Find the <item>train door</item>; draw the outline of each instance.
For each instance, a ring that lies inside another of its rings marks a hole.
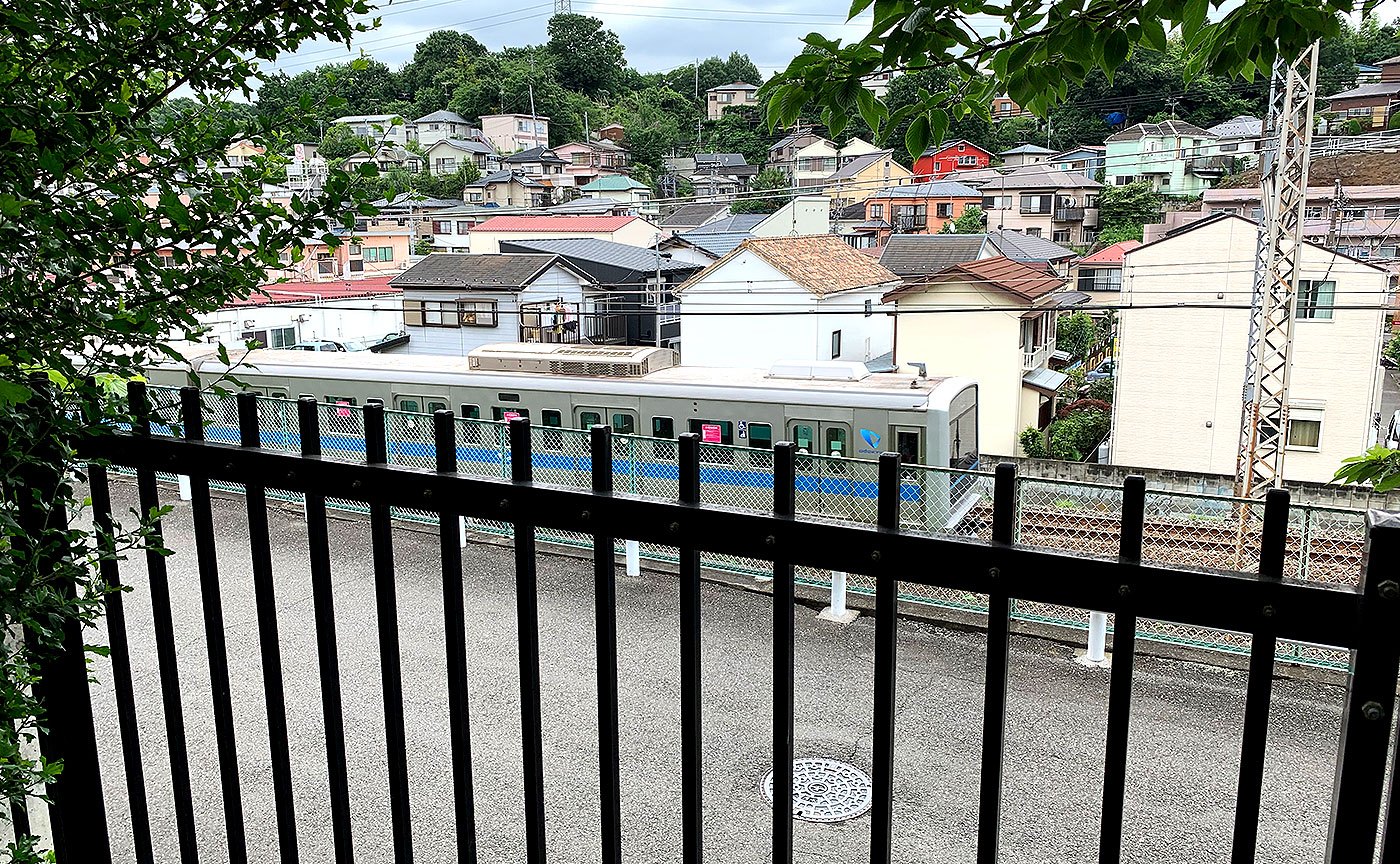
[[[836,421],[790,420],[788,426],[789,440],[795,443],[800,454],[835,456],[850,458],[852,452],[850,446],[850,423]]]
[[[798,452],[796,460],[797,486],[796,499],[797,509],[802,512],[821,513],[847,518],[861,518],[852,511],[851,478],[845,465],[838,460],[813,458],[818,455],[844,457],[851,455],[849,422],[797,419],[788,421],[788,439],[796,445]]]

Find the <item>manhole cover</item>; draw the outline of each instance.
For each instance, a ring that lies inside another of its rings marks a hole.
[[[793,816],[804,821],[826,823],[850,820],[867,813],[872,804],[872,781],[867,774],[851,764],[824,758],[794,759]],[[764,796],[771,805],[774,799],[774,773],[769,771],[761,785]]]

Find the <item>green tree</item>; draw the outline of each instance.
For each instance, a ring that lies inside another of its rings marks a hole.
[[[783,172],[775,168],[766,168],[761,171],[750,184],[749,189],[754,195],[742,197],[731,205],[731,213],[772,213],[791,200],[791,183]]]
[[[1381,493],[1390,492],[1400,487],[1400,450],[1393,450],[1377,444],[1363,454],[1345,459],[1333,478],[1336,482],[1359,485],[1369,483],[1376,492]]]
[[[36,697],[40,661],[57,653],[65,639],[81,654],[82,625],[98,613],[108,587],[94,565],[146,543],[146,513],[124,521],[114,536],[98,537],[79,517],[69,531],[66,515],[84,507],[66,476],[85,469],[71,453],[88,436],[110,434],[111,426],[84,418],[79,408],[158,361],[180,357],[165,345],[171,338],[201,338],[198,317],[254,290],[279,263],[279,254],[314,236],[338,244],[337,226],[351,228],[356,213],[373,213],[351,190],[351,177],[332,171],[322,191],[289,209],[263,196],[263,184],[283,172],[286,129],[297,129],[309,112],[341,110],[342,103],[306,95],[306,108],[279,115],[262,105],[256,117],[243,119],[223,94],[252,92],[260,82],[257,64],[316,39],[346,44],[370,8],[364,0],[309,0],[294,7],[270,0],[225,4],[170,0],[155,4],[113,4],[98,0],[39,0],[4,7],[0,56],[5,82],[0,110],[0,371],[0,615],[8,632],[23,631],[25,638],[0,643],[0,698],[6,713],[0,728],[0,794],[15,807],[57,775],[59,767],[29,759],[19,745],[50,721]],[[216,170],[219,157],[237,140],[247,140],[270,154],[226,175]],[[168,109],[174,93],[188,93],[199,110]],[[38,861],[25,837],[10,860]],[[56,523],[25,519],[37,506],[57,515]],[[69,830],[85,817],[72,812]]]
[[[762,134],[762,124],[754,108],[732,108],[724,112],[718,120],[707,123],[705,135],[706,148],[707,152],[739,153],[744,155],[749,165],[761,165],[766,161],[768,148],[771,138]]]
[[[400,71],[398,76],[401,93],[413,94],[416,101],[413,119],[444,107],[450,92],[450,85],[445,79],[464,59],[483,56],[489,53],[481,43],[465,32],[454,30],[438,30],[431,33],[415,47],[413,57]]]
[[[372,142],[355,135],[349,126],[344,124],[332,124],[327,130],[318,147],[317,152],[321,157],[330,160],[342,160],[361,151],[370,152],[377,148]]]
[[[1089,350],[1095,346],[1097,330],[1092,318],[1086,312],[1075,312],[1061,317],[1057,323],[1056,349],[1069,354],[1073,361],[1083,361]]]
[[[531,108],[531,87],[533,83],[534,108],[537,115],[550,117],[550,145],[556,145],[573,140],[581,140],[584,133],[584,112],[595,110],[595,106],[586,96],[569,90],[559,83],[555,68],[555,57],[542,47],[508,49],[462,63],[451,78],[455,85],[449,104],[450,109],[469,117],[506,112],[529,113]]]
[[[1163,195],[1154,190],[1151,182],[1141,181],[1121,186],[1107,186],[1102,189],[1098,201],[1102,229],[1099,236],[1099,243],[1107,245],[1129,239],[1141,240],[1143,236],[1143,226],[1160,221],[1164,203]]]
[[[554,67],[558,82],[567,89],[590,96],[616,92],[619,88],[624,67],[624,49],[616,33],[605,28],[599,19],[579,14],[559,14],[550,18],[548,25],[549,39],[547,47],[554,60]]]
[[[986,220],[984,212],[981,207],[974,205],[968,205],[959,217],[945,224],[945,227],[952,226],[949,233],[968,234],[984,233],[986,229]]]

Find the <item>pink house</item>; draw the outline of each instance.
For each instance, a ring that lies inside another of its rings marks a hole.
[[[575,178],[574,187],[580,187],[601,177],[629,173],[629,154],[626,148],[611,140],[599,140],[584,142],[572,142],[553,148],[554,153],[568,162],[563,172]]]

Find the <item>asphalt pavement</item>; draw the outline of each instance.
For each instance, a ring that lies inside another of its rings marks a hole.
[[[1215,864],[1228,859],[1244,698],[1243,672],[1140,657],[1135,682],[1125,826],[1126,861]],[[1096,860],[1109,672],[1075,665],[1069,647],[1019,636],[1012,643],[1001,837],[1003,862],[1067,862]],[[900,862],[974,862],[986,639],[979,634],[903,620],[899,633],[894,848]],[[770,856],[770,812],[758,788],[770,762],[772,601],[762,593],[706,584],[703,596],[705,861],[751,864]],[[648,572],[632,579],[618,571],[623,855],[629,863],[680,861],[678,606],[674,576]],[[551,861],[600,861],[592,564],[585,560],[543,555],[539,566],[547,843]],[[475,544],[464,550],[474,784],[481,862],[524,861],[520,722],[512,550]],[[454,841],[438,540],[433,532],[394,531],[415,861],[452,862]],[[331,519],[336,612],[357,862],[393,861],[374,589],[367,522]],[[1327,684],[1275,681],[1258,861],[1322,861],[1343,692]],[[332,861],[326,760],[304,523],[297,512],[278,509],[270,515],[301,861]],[[244,502],[232,496],[214,502],[243,802],[251,861],[277,860],[275,818]],[[817,619],[814,608],[797,607],[796,755],[836,758],[870,770],[874,622],[864,615],[848,626]],[[191,760],[201,862],[228,860],[189,506],[178,502],[165,522],[187,742]],[[138,706],[144,767],[159,862],[177,861],[172,799],[145,569],[139,557],[123,566]],[[118,861],[134,861],[109,663],[99,657],[93,668],[108,814]],[[870,816],[835,824],[796,823],[796,861],[868,861]],[[119,482],[113,491],[119,513],[132,507],[135,487]]]

